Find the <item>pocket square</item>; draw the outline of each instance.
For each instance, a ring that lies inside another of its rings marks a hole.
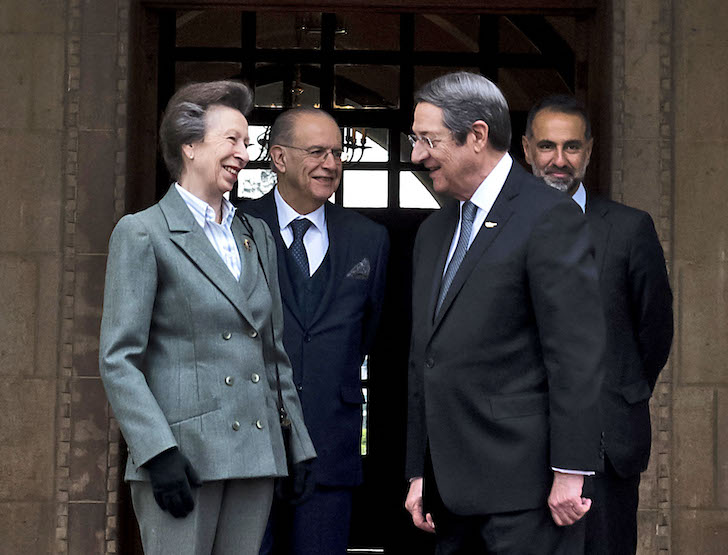
[[[370,264],[369,259],[365,257],[365,258],[352,267],[346,275],[347,278],[362,279],[367,279],[369,276],[371,268]]]

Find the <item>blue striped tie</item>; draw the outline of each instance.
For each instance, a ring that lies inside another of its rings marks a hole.
[[[297,265],[306,279],[310,277],[309,263],[303,240],[304,235],[312,224],[310,220],[302,218],[291,221],[290,225],[293,233],[293,241],[289,248]]]
[[[441,307],[454,278],[464,258],[468,248],[474,220],[477,208],[472,202],[466,201],[462,206],[462,212],[460,232],[456,248],[442,280],[441,286],[435,313],[437,315]]]

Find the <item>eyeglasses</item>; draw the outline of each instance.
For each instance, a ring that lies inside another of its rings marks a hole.
[[[408,139],[413,149],[414,149],[417,143],[420,142],[424,143],[429,149],[433,149],[441,142],[446,139],[432,139],[427,136],[419,136],[415,134],[409,134]]]
[[[342,149],[337,149],[318,147],[305,148],[293,146],[293,145],[278,144],[272,146],[279,146],[299,150],[305,152],[307,157],[311,158],[319,162],[324,162],[329,154],[331,154],[335,162],[341,162],[343,158],[344,153]]]

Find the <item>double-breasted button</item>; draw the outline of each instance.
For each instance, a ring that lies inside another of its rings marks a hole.
[[[253,329],[251,329],[248,334],[251,338],[256,338],[258,335],[257,331]]]
[[[311,342],[312,340],[312,336],[310,334],[306,334],[304,337],[304,341],[307,343]]]
[[[260,420],[256,420],[255,425],[257,429],[262,430],[264,426],[263,422]]]
[[[237,420],[232,423],[232,428],[234,431],[238,431],[240,428],[240,424]]]
[[[435,363],[434,359],[430,357],[426,359],[425,364],[427,368],[433,368],[435,364]]]
[[[260,381],[260,377],[259,374],[255,373],[254,372],[251,376],[251,380],[253,383],[257,383]]]
[[[231,376],[226,376],[224,380],[225,384],[228,386],[232,386],[234,383],[234,378]]]
[[[227,331],[222,333],[222,337],[224,340],[228,340],[231,339],[232,335],[229,331]]]

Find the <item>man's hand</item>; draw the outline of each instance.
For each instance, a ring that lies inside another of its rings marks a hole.
[[[548,499],[548,503],[554,522],[560,526],[564,526],[573,524],[582,518],[589,510],[592,503],[591,499],[582,497],[582,493],[584,480],[584,476],[579,474],[568,474],[554,471],[554,478],[552,488]]]
[[[435,527],[431,513],[423,514],[423,499],[422,495],[423,487],[423,478],[416,478],[411,481],[408,493],[406,498],[405,505],[406,510],[412,515],[412,519],[415,526],[420,529],[430,533],[435,533]]]
[[[174,518],[184,518],[194,509],[194,502],[191,487],[199,487],[203,484],[188,459],[175,447],[163,452],[149,460],[143,467],[148,469],[154,497],[159,507],[164,511],[168,511]]]

